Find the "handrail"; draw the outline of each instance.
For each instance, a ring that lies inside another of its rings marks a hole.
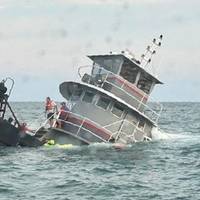
[[[59,117],[60,113],[63,112],[67,114],[71,114],[71,115],[79,117],[81,120],[85,120],[86,121],[87,120],[91,122],[99,127],[103,128],[103,126],[96,122],[88,118],[76,113],[74,113],[70,111],[60,111],[57,116]],[[106,129],[106,130],[112,134],[109,130]]]
[[[135,136],[135,132],[138,131],[142,133],[144,137],[149,137],[147,136],[146,136],[145,132],[138,127],[138,122],[137,125],[136,125],[125,119],[124,120],[120,120],[116,122],[103,126],[96,122],[88,118],[76,113],[74,113],[70,111],[61,111],[57,113],[54,113],[54,119],[55,119],[54,123],[52,127],[56,127],[56,122],[59,121],[63,122],[67,124],[71,124],[79,128],[76,134],[77,137],[81,129],[85,130],[91,133],[91,134],[105,142],[109,142],[113,137],[116,140],[120,137],[121,134],[125,134],[127,138],[132,138],[132,140],[136,142]],[[83,126],[85,121],[89,121],[96,125],[98,127],[100,127],[107,132],[110,136],[108,140],[106,140],[103,138],[99,136],[94,132],[84,127]],[[67,114],[72,117],[77,117],[82,121],[81,124],[77,124],[72,122],[61,119],[59,119],[61,112]],[[110,126],[112,126],[117,123],[121,123],[123,122],[122,126],[121,126],[120,130],[116,131],[113,133],[107,128]],[[123,129],[124,125],[129,125],[133,127],[133,130],[131,134],[126,133]],[[36,130],[35,134],[41,129],[39,128],[46,126],[47,122],[51,118],[47,119],[43,125]],[[116,136],[114,137],[112,136]]]
[[[94,133],[90,130],[86,128],[83,127],[83,122],[80,126],[74,123],[60,119],[57,120],[63,122],[66,124],[73,124],[71,125],[75,126],[79,128],[76,134],[76,136],[78,136],[80,132],[81,129],[85,130],[89,132],[93,135],[95,135],[95,137],[97,137],[103,141],[105,142],[109,142],[105,140]]]
[[[148,109],[157,116],[156,120],[155,121],[157,124],[158,119],[160,115],[160,114],[154,111],[151,107],[146,104],[143,103],[143,101],[144,95],[143,98],[140,100],[142,101],[140,101],[132,95],[124,90],[122,87],[119,87],[112,83],[108,81],[106,81],[106,78],[104,82],[106,82],[117,88],[121,90],[129,96],[138,102],[139,104],[137,108],[138,110],[142,107],[140,106],[145,106],[143,107]],[[160,112],[162,112],[162,108],[160,108]],[[143,111],[143,112],[144,113],[146,110]]]
[[[76,116],[83,121],[86,121],[87,120],[91,122],[97,126],[100,127],[104,129],[108,132],[109,132],[110,135],[112,135],[112,131],[111,133],[110,130],[107,129],[102,126],[96,122],[86,117],[81,116],[83,115],[78,114],[68,111],[62,111],[64,110],[61,111],[57,113],[53,113],[55,114],[53,116],[55,120],[52,127],[55,127],[56,123],[56,121],[61,121],[63,120],[59,119],[60,113],[63,112],[69,115],[71,114],[72,116]],[[38,128],[35,132],[34,134],[36,134],[41,128],[46,126],[51,118],[53,117],[51,116],[50,118],[46,119],[46,120],[43,124],[43,125]],[[91,131],[87,129],[87,130],[91,132]],[[103,140],[105,139],[100,138]]]
[[[44,112],[41,113],[39,113],[39,116],[38,114],[37,118],[32,121],[31,120],[31,124],[30,122],[29,125],[30,127],[35,129],[37,125],[37,128],[38,126],[38,124],[39,124],[41,128],[42,124],[45,124],[40,121],[43,119],[46,121],[47,120]],[[38,128],[37,129],[34,131],[38,130]]]
[[[143,102],[145,96],[146,98],[147,94],[145,93],[144,93],[141,99],[142,100],[139,100],[134,96],[129,93],[123,89],[125,83],[131,84],[130,82],[124,79],[120,76],[115,74],[114,73],[103,68],[104,67],[95,66],[95,68],[101,69],[106,72],[106,76],[103,81],[100,85],[101,89],[103,87],[104,83],[108,83],[112,85],[112,86],[117,88],[121,90],[133,99],[138,102],[139,105],[138,105],[137,109],[140,109],[142,105],[145,108],[142,113],[146,114],[145,113],[145,111],[149,110],[157,117],[155,118],[157,119],[153,120],[156,124],[157,123],[159,118],[161,114],[163,109],[163,105],[159,102],[155,101],[156,100],[149,96],[148,95],[149,99],[152,100],[153,100],[154,103],[159,106],[159,111],[157,112],[154,110],[148,105],[144,103]],[[123,85],[122,83],[121,87],[120,87],[107,80],[109,76],[110,75],[111,75],[120,79],[121,80],[123,80]],[[85,68],[91,68],[94,66],[88,65],[84,66],[80,66],[78,72],[80,77],[81,77],[82,79],[83,75],[81,75],[81,70]],[[90,82],[92,77],[90,75],[90,79],[89,82]]]
[[[36,135],[39,130],[47,125],[49,121],[52,117],[51,115],[50,117],[45,120],[44,123],[43,122],[41,126],[39,126],[39,129],[38,127],[33,135]],[[54,117],[58,114],[56,113],[54,113],[53,116]]]
[[[89,65],[85,66],[80,66],[78,69],[78,74],[80,78],[84,77],[81,75],[81,69],[84,68],[89,68],[90,67],[91,69],[91,66]]]
[[[134,142],[138,142],[137,141],[135,138],[135,132],[138,131],[142,133],[145,139],[146,138],[150,140],[152,139],[150,138],[149,138],[143,130],[138,127],[139,123],[140,122],[136,123],[138,124],[136,125],[129,121],[125,119],[124,120],[120,120],[111,124],[105,126],[103,127],[108,127],[113,125],[117,123],[121,123],[123,122],[122,126],[119,131],[113,133],[111,137],[114,137],[112,136],[116,135],[116,140],[121,136],[119,135],[125,134],[127,138],[132,138],[130,139],[134,140]],[[127,124],[133,127],[133,132],[129,135],[124,131],[123,130],[124,125],[128,125]]]

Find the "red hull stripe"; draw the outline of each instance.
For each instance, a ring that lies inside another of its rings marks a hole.
[[[85,120],[84,123],[82,122],[84,121],[80,119],[76,117],[75,117],[70,114],[70,116],[68,116],[67,121],[80,126],[83,123],[83,128],[85,128],[92,132],[101,138],[105,140],[109,140],[109,139],[111,135],[111,133],[110,133],[106,130],[97,126],[97,125],[88,120]]]
[[[127,92],[131,91],[129,92],[133,95],[137,95],[137,97],[141,100],[143,97],[143,102],[146,102],[148,98],[145,96],[144,97],[134,89],[134,88],[127,84],[124,84],[124,87]]]
[[[89,130],[105,140],[109,140],[109,139],[111,135],[110,133],[109,133],[105,130],[96,126],[96,125],[87,120],[86,120],[83,125],[83,127]]]
[[[80,126],[82,123],[84,121],[73,116],[71,116],[71,113],[69,117],[68,115],[67,121],[75,124]]]

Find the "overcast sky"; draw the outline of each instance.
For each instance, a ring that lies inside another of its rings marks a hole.
[[[200,0],[194,0],[100,0],[8,0],[0,0],[0,80],[6,76],[10,76],[14,78],[16,83],[12,96],[12,100],[21,101],[42,101],[46,96],[50,96],[59,102],[62,98],[58,90],[59,83],[64,81],[73,79],[78,80],[78,66],[90,64],[90,60],[85,56],[89,54],[95,54],[106,53],[112,51],[119,52],[127,48],[137,55],[140,56],[153,38],[162,34],[164,35],[163,44],[157,55],[153,61],[153,65],[159,77],[166,84],[157,86],[153,94],[159,101],[200,101]]]

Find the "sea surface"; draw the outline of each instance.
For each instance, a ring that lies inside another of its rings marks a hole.
[[[122,150],[118,150],[109,145],[103,144],[98,144],[82,147],[62,148],[56,147],[22,148],[0,147],[0,200],[85,200],[83,199],[98,200],[112,199],[121,200],[182,200],[196,200],[200,199],[200,103],[164,103],[164,110],[159,122],[159,126],[162,131],[155,131],[153,142],[137,143],[127,147]],[[12,103],[13,107],[21,121],[26,121],[30,127],[37,128],[44,120],[43,103],[26,103]]]

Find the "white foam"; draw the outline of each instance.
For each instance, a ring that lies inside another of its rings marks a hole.
[[[163,140],[176,139],[174,140],[179,139],[189,138],[191,137],[185,134],[181,134],[169,133],[165,132],[162,130],[156,127],[152,129],[152,140],[154,141],[159,140]]]
[[[152,140],[156,141],[155,140],[172,139],[171,138],[171,136],[167,133],[166,133],[160,129],[156,127],[152,129]]]
[[[107,147],[107,149],[112,147],[112,144],[108,143],[93,143],[89,145],[89,147],[94,148],[94,147],[98,149],[106,149]]]

